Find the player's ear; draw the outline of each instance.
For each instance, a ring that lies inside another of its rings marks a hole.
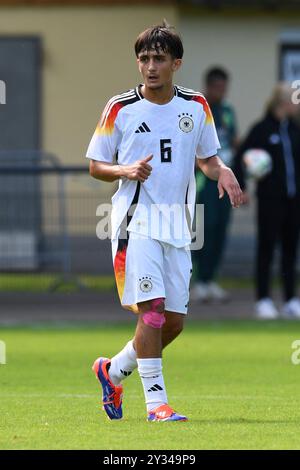
[[[175,59],[173,62],[173,67],[172,67],[174,72],[175,72],[180,68],[182,63],[182,59]]]
[[[136,57],[136,60],[138,67],[140,74],[141,72],[141,64],[138,57],[137,59]]]

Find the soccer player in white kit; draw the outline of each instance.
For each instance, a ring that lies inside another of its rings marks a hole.
[[[217,155],[219,144],[211,111],[204,96],[200,93],[173,84],[173,75],[182,65],[183,47],[179,35],[165,23],[163,25],[150,28],[140,34],[135,42],[135,52],[143,83],[135,88],[115,96],[108,101],[88,148],[87,156],[90,160],[90,174],[95,178],[109,182],[119,180],[119,187],[112,199],[112,248],[114,269],[118,291],[122,305],[137,314],[137,325],[134,338],[128,342],[122,350],[111,359],[100,357],[94,362],[93,369],[102,386],[103,407],[110,419],[122,419],[122,381],[137,368],[143,385],[148,421],[186,421],[187,417],[179,414],[171,408],[168,402],[162,371],[162,350],[182,332],[189,299],[189,285],[192,265],[189,247],[191,243],[189,225],[194,214],[190,207],[195,203],[195,163],[210,178],[218,181],[220,198],[227,192],[234,207],[238,207],[242,202],[242,193],[232,170],[225,166]],[[183,222],[178,236],[178,229],[178,209],[182,209]]]

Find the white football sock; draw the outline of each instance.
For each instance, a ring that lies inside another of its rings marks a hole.
[[[111,359],[111,365],[109,369],[109,376],[114,385],[119,385],[122,380],[127,377],[131,374],[133,370],[137,368],[136,352],[133,346],[133,342],[131,339],[126,345],[120,352]]]
[[[148,412],[154,409],[163,404],[167,404],[167,398],[165,386],[163,377],[162,372],[162,358],[148,358],[146,359],[137,359],[138,367],[138,371],[143,385],[146,404]]]

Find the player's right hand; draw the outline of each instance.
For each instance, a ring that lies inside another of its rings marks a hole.
[[[139,181],[143,183],[147,180],[151,173],[152,169],[152,168],[148,163],[153,157],[153,155],[149,155],[143,159],[137,161],[131,165],[127,165],[123,167],[124,173],[125,173],[125,177],[131,180]]]

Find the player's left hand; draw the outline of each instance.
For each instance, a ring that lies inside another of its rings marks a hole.
[[[231,204],[234,208],[238,208],[243,202],[243,193],[235,176],[232,170],[228,167],[220,168],[220,172],[218,180],[218,184],[219,198],[223,198],[225,191],[227,192],[230,199]]]

